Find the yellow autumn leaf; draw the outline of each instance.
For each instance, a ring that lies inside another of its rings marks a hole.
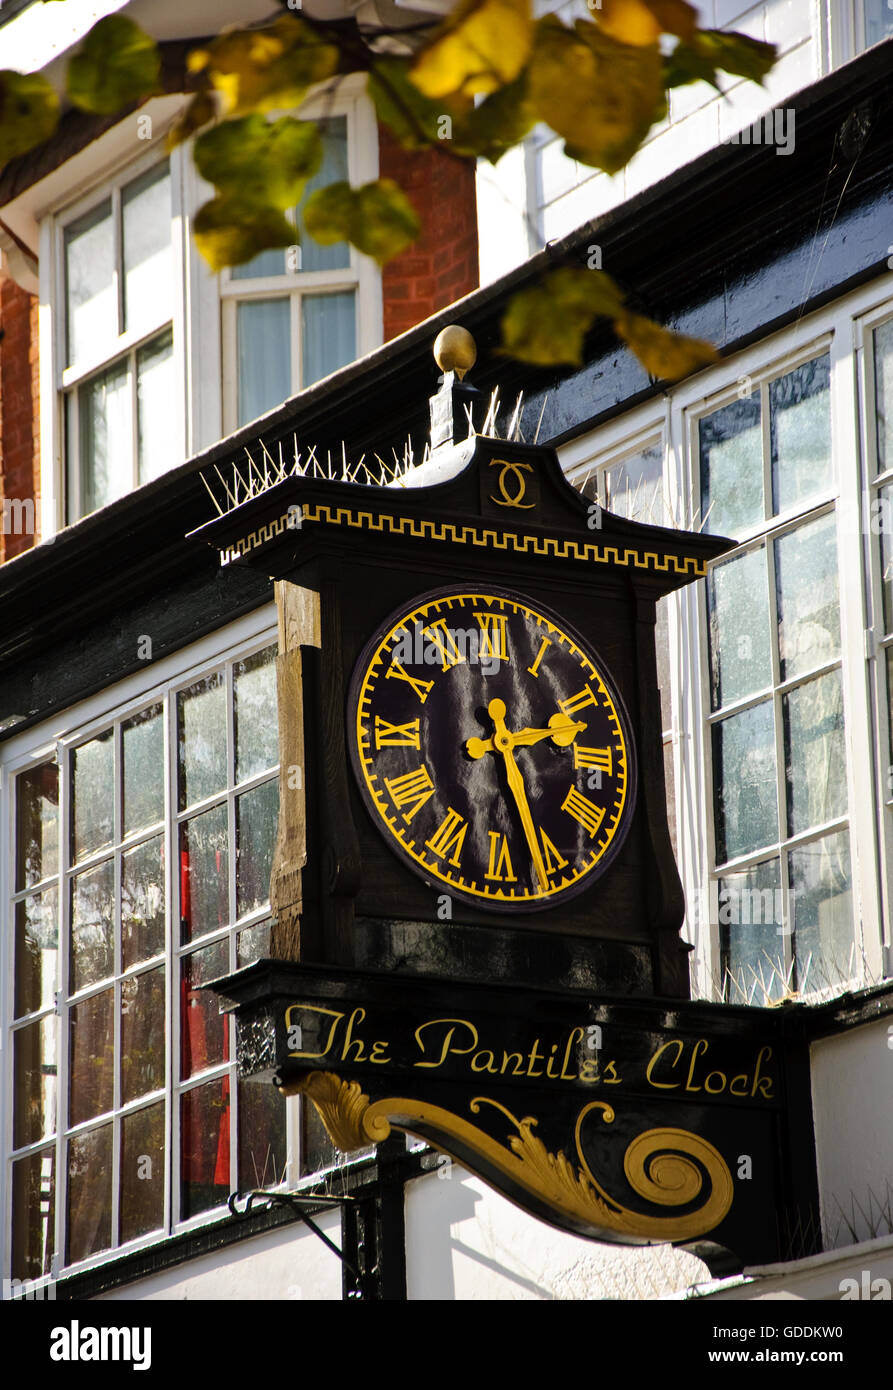
[[[662,33],[670,33],[690,40],[697,26],[697,11],[684,0],[602,0],[594,16],[601,29],[619,42],[636,46],[643,46],[656,43]]]
[[[616,332],[628,345],[651,376],[660,379],[675,380],[718,360],[718,352],[713,345],[703,340],[672,332],[643,316],[624,310],[616,318],[614,324]]]
[[[297,240],[295,230],[280,210],[267,206],[259,206],[253,198],[245,199],[229,194],[209,201],[198,210],[193,225],[196,246],[213,271],[246,262],[263,250],[291,245]]]
[[[10,70],[0,71],[0,168],[16,156],[26,152],[52,135],[56,128],[59,111],[59,100],[56,92],[47,80],[38,74],[24,74]]]
[[[206,49],[192,50],[188,60],[189,70],[203,74],[222,96],[226,112],[235,115],[299,106],[310,86],[334,75],[340,66],[341,56],[338,48],[325,42],[311,29],[295,17],[283,15],[265,29],[224,32]]]
[[[455,93],[472,94],[493,92],[519,75],[530,55],[533,36],[530,0],[462,0],[420,54],[411,72],[412,81],[425,96],[434,99]]]
[[[604,272],[566,267],[559,267],[547,275],[539,284],[512,296],[502,320],[502,351],[519,360],[540,366],[581,364],[584,338],[597,316],[613,317],[622,311],[622,295],[613,280]]]
[[[318,190],[310,196],[303,210],[304,226],[314,239],[325,245],[347,240],[382,265],[405,250],[417,237],[421,228],[419,217],[404,193],[392,179],[378,179],[355,189],[342,180]]]

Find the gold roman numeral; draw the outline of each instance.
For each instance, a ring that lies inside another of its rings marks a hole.
[[[544,866],[548,876],[552,876],[558,870],[566,867],[568,861],[564,858],[549,839],[544,830],[540,829],[540,833],[543,849]]]
[[[586,829],[590,838],[594,838],[600,827],[605,815],[604,809],[597,806],[578,791],[576,787],[572,786],[562,804],[562,810],[566,811]]]
[[[429,636],[441,656],[442,668],[445,672],[465,659],[464,654],[457,645],[453,634],[446,625],[446,619],[439,619],[423,629],[423,633]]]
[[[575,743],[573,747],[574,759],[574,768],[579,769],[596,769],[610,776],[612,772],[612,751],[611,747],[603,748],[597,748],[581,747]]]
[[[586,707],[597,703],[595,695],[588,684],[582,690],[573,696],[558,702],[560,710],[569,717],[573,717],[578,711]]]
[[[386,673],[386,679],[399,679],[409,684],[413,689],[423,705],[434,684],[434,681],[424,681],[411,677],[398,662],[392,662]]]
[[[443,858],[455,844],[455,850],[448,862],[459,868],[459,858],[468,828],[467,823],[457,811],[448,807],[448,814],[432,837],[424,843],[436,857]]]
[[[474,611],[474,616],[481,629],[479,657],[483,660],[493,658],[508,661],[506,625],[508,616],[490,612]]]
[[[417,769],[394,778],[384,778],[385,784],[396,808],[401,809],[403,819],[409,823],[418,810],[434,793],[435,789],[426,767],[422,765]],[[411,806],[409,811],[402,811],[403,806]]]
[[[539,651],[532,666],[527,668],[528,673],[538,678],[538,670],[539,666],[547,647],[551,644],[551,639],[543,638],[541,644]]]
[[[393,724],[376,715],[375,720],[375,743],[376,749],[405,746],[420,749],[420,722],[419,718],[404,724]]]
[[[516,882],[510,857],[507,837],[495,831],[489,831],[490,843],[489,866],[485,877],[491,881],[506,882]]]

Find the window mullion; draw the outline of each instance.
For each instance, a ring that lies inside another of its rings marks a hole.
[[[72,753],[60,742],[57,746],[57,759],[59,766],[59,965],[56,1026],[58,1052],[57,1077],[55,1236],[54,1273],[66,1263],[67,1201],[67,1134],[69,1117],[70,1069],[69,988],[70,941],[70,826]]]
[[[125,330],[125,312],[123,262],[123,238],[122,207],[120,185],[116,183],[112,190],[113,266],[113,274],[115,285],[115,295],[117,310],[117,324],[119,337]]]

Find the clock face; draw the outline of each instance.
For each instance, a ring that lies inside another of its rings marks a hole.
[[[520,595],[491,589],[434,590],[392,615],[363,651],[352,678],[348,704],[349,740],[353,767],[365,804],[391,848],[430,885],[479,908],[519,912],[555,907],[593,883],[616,855],[629,827],[635,794],[634,750],[627,713],[598,656],[558,615]]]

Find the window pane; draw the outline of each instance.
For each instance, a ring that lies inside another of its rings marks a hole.
[[[18,1160],[12,1168],[12,1278],[36,1280],[50,1273],[54,1248],[55,1204],[55,1150],[49,1149]]]
[[[865,20],[865,38],[867,47],[874,44],[893,34],[893,12],[890,8],[888,0],[862,0]]]
[[[661,726],[663,731],[667,732],[671,730],[673,725],[672,708],[672,698],[668,599],[663,597],[656,603],[655,649],[661,708]]]
[[[802,526],[777,540],[775,546],[781,679],[790,679],[837,657],[840,649],[840,621],[838,591],[835,517],[833,513]]]
[[[886,649],[887,704],[888,727],[889,737],[889,760],[886,777],[886,790],[885,794],[888,800],[893,796],[893,647]]]
[[[248,301],[237,304],[238,384],[238,419],[241,426],[281,404],[292,394],[291,333],[291,300],[284,298]]]
[[[58,767],[55,762],[48,762],[20,774],[16,780],[16,890],[26,888],[58,871]]]
[[[186,941],[230,924],[227,825],[226,808],[224,804],[181,825],[180,840],[180,891],[181,939]]]
[[[271,951],[271,922],[269,918],[261,922],[240,931],[237,937],[237,967],[241,968],[261,959],[270,957]]]
[[[110,860],[74,878],[71,884],[71,922],[70,989],[71,994],[114,974],[114,937],[115,931],[114,908],[115,880],[114,861]]]
[[[276,276],[283,276],[286,272],[286,253],[284,248],[270,248],[261,252],[249,261],[231,268],[231,279],[243,279],[264,278]]]
[[[775,858],[742,871],[724,876],[718,883],[718,913],[724,969],[728,973],[727,992],[731,1003],[747,1002],[762,1005],[783,993],[786,978],[783,940],[784,917],[781,896],[779,859]]]
[[[137,355],[138,441],[138,483],[143,484],[159,476],[181,461],[178,446],[178,417],[174,408],[175,390],[173,363],[172,332],[167,332],[140,349]]]
[[[765,545],[761,544],[758,548],[712,568],[707,578],[707,597],[709,632],[712,708],[716,709],[757,692],[772,684],[767,566]]]
[[[847,807],[847,798],[843,711],[840,673],[835,671],[797,688],[784,698],[784,726],[789,834],[796,834],[844,815]]]
[[[165,1083],[165,969],[160,967],[121,981],[121,1100],[124,1104],[162,1088]]]
[[[79,444],[81,494],[81,514],[85,515],[125,495],[133,486],[133,448],[131,387],[128,363],[124,359],[79,387],[78,398],[80,435]]]
[[[893,466],[893,318],[876,329],[874,335],[875,390],[877,461],[878,471],[882,472]],[[893,10],[889,16],[893,24]]]
[[[238,1185],[241,1190],[276,1186],[285,1178],[287,1150],[286,1129],[286,1101],[275,1086],[263,1082],[238,1080]]]
[[[183,1096],[181,1102],[181,1182],[180,1217],[185,1220],[226,1201],[230,1191],[229,1081],[227,1077],[192,1089]]]
[[[278,727],[276,673],[276,646],[272,646],[234,665],[234,686],[236,745],[236,779],[240,782],[276,766],[278,762]]]
[[[799,367],[771,383],[769,389],[774,511],[780,512],[811,496],[827,490],[831,482],[830,401],[830,357],[825,355]]]
[[[279,799],[277,778],[244,794],[237,799],[237,915],[240,917],[264,905],[269,901],[271,868],[278,820]]]
[[[227,782],[226,735],[228,717],[225,684],[222,676],[216,674],[179,693],[177,698],[178,720],[179,805],[181,810],[222,790]]]
[[[822,989],[852,978],[858,972],[853,929],[849,833],[844,830],[790,853],[790,880],[794,906],[795,950],[798,988],[802,991]]]
[[[713,730],[713,764],[717,863],[751,852],[778,839],[778,826],[773,709],[771,700],[717,723]]]
[[[114,246],[111,209],[111,201],[107,200],[69,225],[64,234],[66,277],[68,364],[77,363],[93,354],[100,356],[118,336],[118,317],[114,263]]]
[[[604,476],[606,485],[606,507],[613,512],[633,520],[655,525],[665,525],[665,518],[662,473],[662,449],[657,446],[651,446],[607,469]]]
[[[144,332],[170,316],[172,304],[171,191],[169,169],[167,161],[126,186],[122,191],[122,240],[124,275],[125,324],[128,331]]]
[[[303,331],[302,385],[307,386],[354,360],[356,355],[355,338],[355,293],[351,291],[337,294],[302,296]]]
[[[14,1060],[13,1143],[15,1148],[23,1147],[51,1136],[55,1131],[57,1086],[56,1065],[56,1016],[50,1016],[18,1030],[13,1035]]]
[[[113,731],[109,730],[96,739],[77,748],[72,754],[73,840],[73,857],[76,862],[110,844],[113,836],[114,796],[114,754]]]
[[[20,901],[15,909],[15,1017],[51,1007],[58,984],[58,889],[52,888],[46,892]]]
[[[229,1015],[220,1014],[218,997],[211,991],[201,989],[200,985],[229,974],[229,942],[224,940],[185,956],[182,961],[181,1012],[181,1066],[183,1079],[229,1059]]]
[[[350,247],[346,241],[324,246],[314,240],[305,230],[301,210],[307,200],[313,192],[332,183],[349,180],[347,146],[347,120],[345,116],[330,117],[320,124],[320,132],[323,144],[323,160],[317,173],[307,182],[301,204],[297,210],[297,223],[302,251],[301,264],[302,271],[312,271],[345,268],[350,265]]]
[[[161,705],[156,705],[124,723],[122,727],[124,776],[123,783],[124,804],[123,808],[124,834],[159,823],[164,818],[164,739]]]
[[[165,936],[164,844],[162,836],[158,836],[122,856],[122,900],[121,904],[122,968],[125,970],[164,951]]]
[[[883,596],[884,630],[888,635],[893,629],[893,530],[888,519],[893,516],[893,484],[879,489],[877,504],[872,506],[869,522],[872,531],[879,535],[881,575]]]
[[[670,835],[674,856],[678,858],[677,827],[675,791],[675,774],[673,742],[668,740],[663,743],[663,755],[667,810]]]
[[[112,1189],[112,1125],[108,1124],[69,1140],[68,1149],[68,1262],[73,1263],[111,1246]]]
[[[700,421],[699,430],[701,485],[701,516],[706,530],[715,534],[735,535],[764,519],[761,417],[759,393],[745,399],[736,401]]]
[[[114,1041],[114,991],[109,989],[78,1004],[70,1010],[70,1125],[76,1125],[112,1108],[114,1075],[113,1063]]]
[[[120,1237],[123,1244],[164,1226],[165,1123],[165,1104],[161,1101],[123,1118],[121,1122]]]

